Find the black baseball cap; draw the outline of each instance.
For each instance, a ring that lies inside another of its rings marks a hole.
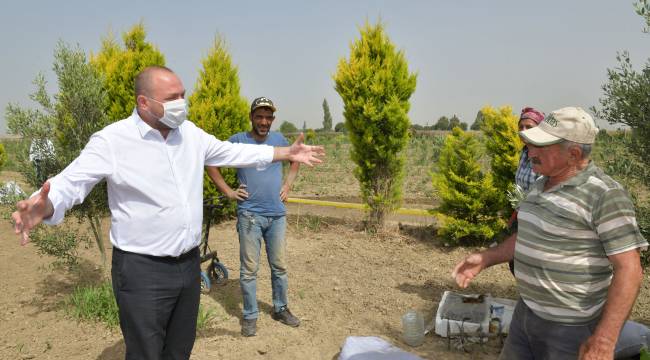
[[[272,101],[269,99],[265,97],[258,97],[251,103],[250,112],[252,113],[258,108],[263,107],[267,107],[271,109],[274,113],[276,109]]]

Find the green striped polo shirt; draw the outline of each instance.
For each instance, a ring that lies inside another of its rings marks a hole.
[[[639,231],[632,202],[622,186],[605,174],[591,162],[586,168],[575,176],[547,191],[542,191],[547,178],[543,176],[537,180],[526,198],[521,203],[518,215],[518,234],[515,249],[515,275],[520,296],[532,311],[541,318],[562,323],[581,324],[597,318],[603,309],[613,272],[608,256],[649,246]]]

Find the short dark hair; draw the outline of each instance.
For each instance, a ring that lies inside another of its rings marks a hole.
[[[153,76],[156,72],[163,71],[168,72],[173,74],[174,72],[170,69],[164,66],[158,65],[153,65],[145,68],[137,74],[134,81],[135,93],[136,98],[138,95],[150,96],[151,92],[151,80]]]

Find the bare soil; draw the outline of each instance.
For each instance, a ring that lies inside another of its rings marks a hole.
[[[290,308],[303,321],[299,328],[291,328],[272,320],[269,314],[272,308],[269,270],[266,261],[262,261],[258,285],[258,299],[261,311],[256,338],[240,337],[241,297],[238,281],[238,246],[234,220],[213,226],[210,235],[210,244],[230,271],[230,280],[201,298],[202,305],[212,310],[215,316],[199,334],[192,355],[192,359],[336,359],[347,336],[378,336],[402,348],[428,359],[495,359],[500,347],[496,339],[483,346],[474,345],[469,353],[447,347],[447,340],[434,335],[427,335],[422,346],[413,349],[401,341],[401,315],[411,308],[421,311],[428,321],[434,316],[440,297],[445,290],[457,290],[449,275],[453,265],[472,249],[450,249],[438,246],[427,223],[414,219],[399,226],[392,219],[386,232],[380,235],[371,235],[359,230],[360,211],[345,212],[330,208],[319,212],[312,207],[291,205],[288,224],[290,297]],[[0,345],[0,359],[124,359],[124,345],[119,329],[109,329],[99,323],[79,322],[66,315],[64,301],[76,286],[99,282],[103,275],[97,250],[93,248],[83,251],[79,270],[72,272],[50,268],[50,259],[39,256],[33,246],[20,247],[7,221],[1,221],[0,228],[3,240],[0,244]],[[465,293],[490,293],[497,297],[517,298],[513,279],[504,265],[486,270]],[[631,318],[647,323],[650,306],[650,290],[646,280]]]

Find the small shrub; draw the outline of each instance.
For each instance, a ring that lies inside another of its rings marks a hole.
[[[88,247],[90,244],[90,238],[67,226],[49,227],[51,226],[40,225],[30,232],[30,238],[32,243],[37,247],[39,254],[44,255],[51,256],[55,258],[53,265],[61,265],[70,268],[78,265],[78,251],[79,245],[83,243]]]
[[[6,163],[8,158],[4,145],[0,143],[0,169],[4,168],[3,167]]]
[[[101,322],[110,328],[115,328],[119,323],[119,312],[117,304],[115,300],[111,284],[109,280],[99,285],[94,285],[82,287],[77,287],[67,300],[67,308],[70,315],[80,320]]]
[[[466,133],[457,126],[447,138],[441,152],[438,164],[438,172],[432,175],[433,186],[438,192],[441,202],[439,208],[434,211],[441,223],[438,233],[448,245],[468,244],[482,244],[491,239],[505,227],[505,221],[500,218],[501,203],[499,190],[494,186],[490,173],[483,174],[479,160],[481,155],[479,142],[472,134]]]

